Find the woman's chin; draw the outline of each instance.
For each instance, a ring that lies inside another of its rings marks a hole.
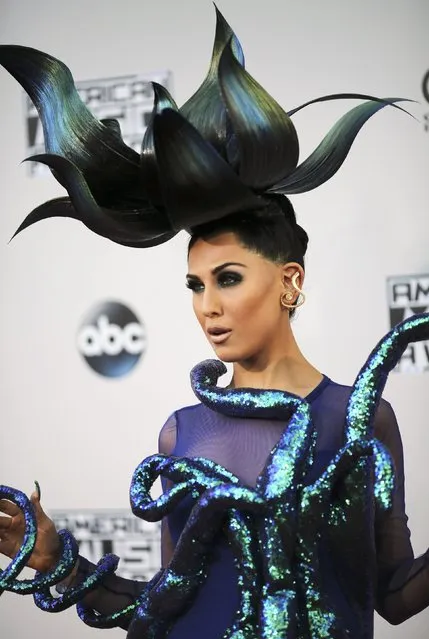
[[[225,363],[234,363],[241,360],[246,359],[243,353],[226,345],[216,345],[212,344],[212,347],[218,359]]]

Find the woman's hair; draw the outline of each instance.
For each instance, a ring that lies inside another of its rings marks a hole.
[[[229,216],[257,209],[274,195],[293,195],[310,191],[330,179],[342,165],[356,136],[369,117],[398,99],[381,99],[361,94],[339,94],[319,97],[289,111],[284,110],[247,71],[240,42],[218,9],[212,58],[207,75],[197,91],[180,108],[165,88],[154,82],[154,108],[143,139],[140,154],[125,143],[117,119],[96,119],[81,100],[67,65],[47,54],[27,47],[12,45],[0,45],[0,63],[21,83],[37,109],[43,126],[46,152],[30,158],[50,167],[58,181],[67,189],[69,196],[51,200],[33,210],[19,227],[18,233],[35,222],[51,217],[70,217],[81,221],[94,232],[122,245],[143,248],[158,245],[171,239],[178,231],[228,216],[227,226],[235,219]],[[299,141],[291,116],[313,103],[352,97],[367,100],[341,117],[312,153],[299,164]],[[236,232],[248,246],[253,245],[264,254],[265,243],[270,255],[283,255],[285,249],[301,252],[300,243],[306,245],[306,234],[297,226],[281,197],[276,201],[290,225],[279,220],[260,227],[268,229],[259,242],[260,231],[251,233],[251,218],[259,215],[245,215],[247,222],[237,226]],[[268,238],[274,226],[277,230],[272,241]],[[293,239],[300,239],[295,247]]]
[[[198,239],[206,239],[227,232],[233,232],[242,246],[277,264],[284,264],[288,262],[297,262],[304,268],[304,258],[309,238],[305,230],[297,224],[295,212],[291,203],[287,197],[279,195],[265,196],[266,203],[265,207],[241,213],[232,214],[221,219],[199,225],[190,229],[191,237],[188,247],[188,254]],[[295,311],[293,308],[290,312],[290,317],[294,316]]]

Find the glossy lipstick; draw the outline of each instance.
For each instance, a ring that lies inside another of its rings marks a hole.
[[[232,332],[232,330],[221,327],[212,327],[206,330],[213,344],[222,344],[228,339]]]

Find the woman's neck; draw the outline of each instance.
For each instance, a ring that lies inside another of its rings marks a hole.
[[[297,344],[291,330],[287,342],[283,342],[281,350],[275,349],[274,353],[263,353],[249,361],[235,362],[233,366],[233,376],[229,388],[251,388],[284,390],[303,397],[309,394],[323,379],[323,375],[304,357]]]

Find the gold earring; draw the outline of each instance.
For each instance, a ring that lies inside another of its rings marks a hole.
[[[297,286],[297,280],[300,274],[298,270],[292,277],[292,284],[295,290],[299,293],[299,297],[301,297],[300,301],[294,304],[290,304],[290,302],[293,298],[293,294],[286,291],[282,294],[280,299],[281,303],[284,308],[293,309],[297,308],[303,305],[306,299],[305,295],[301,289]]]

